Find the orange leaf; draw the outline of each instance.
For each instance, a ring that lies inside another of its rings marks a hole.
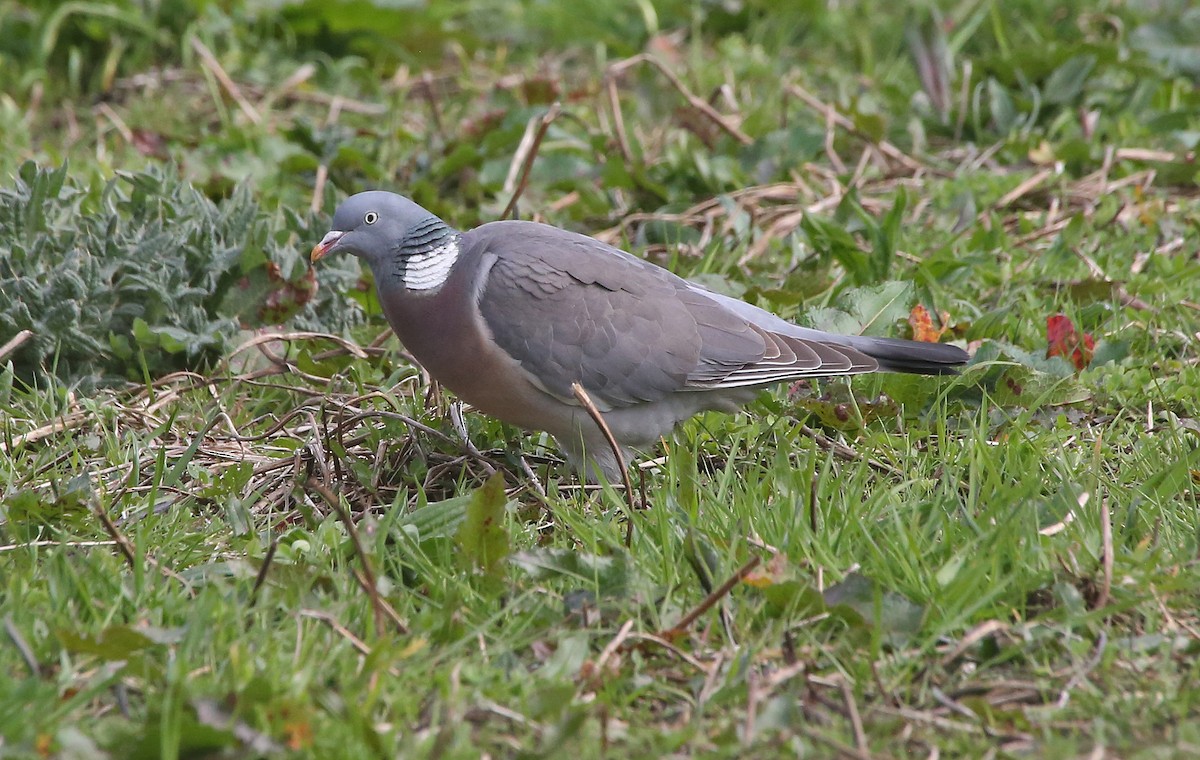
[[[783,554],[775,554],[768,561],[746,575],[743,579],[743,583],[758,589],[766,588],[778,584],[787,578],[789,574],[789,567],[787,559]]]
[[[299,750],[311,747],[314,739],[313,730],[311,725],[307,720],[301,719],[297,719],[286,722],[284,726],[284,733],[286,737],[286,743],[288,748],[294,750]]]
[[[947,330],[946,326],[938,328],[934,327],[932,317],[928,310],[921,304],[916,304],[911,310],[908,322],[912,328],[913,340],[923,342],[937,343]],[[943,326],[948,322],[949,315],[942,312],[939,316]]]

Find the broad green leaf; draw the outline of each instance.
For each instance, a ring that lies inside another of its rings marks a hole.
[[[1043,89],[1047,103],[1058,105],[1069,104],[1077,99],[1096,64],[1096,58],[1092,55],[1086,54],[1072,57],[1055,70],[1046,81]]]
[[[1090,365],[1092,367],[1098,367],[1104,364],[1120,362],[1130,355],[1130,345],[1128,341],[1103,339],[1096,344]]]
[[[994,78],[989,77],[986,84],[989,109],[993,128],[1001,134],[1006,134],[1015,126],[1018,116],[1013,100],[1007,89]]]
[[[399,527],[415,529],[417,541],[453,537],[466,518],[469,506],[475,497],[473,493],[458,496],[425,505],[414,510],[405,516],[399,523]]]
[[[112,661],[129,659],[135,654],[150,648],[179,641],[183,634],[182,630],[173,630],[145,628],[134,628],[127,625],[117,625],[104,629],[93,637],[66,630],[58,631],[57,636],[65,648],[72,652],[94,655],[106,660]]]
[[[155,710],[144,722],[145,730],[138,742],[124,748],[125,756],[131,760],[151,760],[162,757],[165,731],[170,730],[172,739],[177,740],[178,756],[194,758],[233,754],[233,750],[241,744],[231,728],[220,728],[202,723],[191,710],[181,708],[181,713],[172,720],[167,720]]]
[[[854,236],[837,220],[812,214],[805,214],[801,221],[800,228],[805,234],[813,247],[825,257],[835,259],[850,275],[854,284],[863,283],[870,279],[871,271],[868,252],[864,251]],[[851,203],[848,196],[844,203]]]
[[[1031,409],[1043,406],[1079,403],[1092,397],[1091,391],[1079,383],[1070,364],[1059,357],[1046,358],[997,341],[988,341],[979,348],[963,375],[968,381],[988,389],[994,402],[999,405]]]
[[[825,611],[827,606],[821,593],[809,583],[796,579],[790,579],[762,587],[761,592],[768,605],[768,611],[775,616],[786,614],[802,617],[812,616]]]
[[[600,595],[619,597],[627,595],[630,578],[629,558],[625,555],[615,555],[605,556],[564,549],[533,549],[514,554],[511,561],[535,580],[540,581],[556,578],[566,579],[572,583],[594,587]]]
[[[1157,21],[1139,26],[1130,34],[1130,43],[1132,47],[1143,52],[1152,59],[1159,61],[1178,74],[1195,77],[1200,75],[1200,9],[1193,8],[1176,19]]]
[[[838,308],[829,308],[817,310],[808,315],[811,322],[817,329],[853,335],[883,335],[888,333],[895,322],[905,319],[908,315],[913,296],[912,285],[905,282],[891,281],[875,286],[857,288],[846,292],[838,301]]]
[[[509,537],[505,526],[506,506],[505,482],[502,473],[496,471],[487,482],[473,493],[466,507],[466,515],[456,534],[456,540],[468,561],[486,575],[493,576],[499,575],[503,561],[511,551]]]
[[[879,627],[884,642],[900,646],[920,629],[926,609],[896,592],[880,588],[877,583],[858,573],[851,573],[845,579],[824,591],[824,599],[831,609],[843,605],[853,610],[869,624]]]
[[[986,311],[973,321],[967,330],[966,338],[969,342],[988,338],[997,339],[1002,337],[1007,333],[1009,320],[1015,316],[1016,310],[1010,305],[1005,305]]]

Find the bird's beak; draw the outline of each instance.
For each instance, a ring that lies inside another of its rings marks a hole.
[[[316,262],[328,253],[330,249],[334,247],[340,238],[344,235],[343,231],[330,230],[322,239],[318,244],[313,247],[310,256],[311,262]]]

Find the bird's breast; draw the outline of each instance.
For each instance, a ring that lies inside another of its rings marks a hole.
[[[525,428],[554,431],[562,404],[536,387],[520,364],[496,345],[484,325],[475,301],[473,284],[465,278],[452,277],[437,292],[380,292],[380,299],[389,322],[401,343],[431,376],[466,402],[499,419]]]

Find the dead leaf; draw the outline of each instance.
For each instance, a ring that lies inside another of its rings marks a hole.
[[[1047,358],[1059,356],[1069,360],[1078,371],[1086,368],[1092,359],[1096,342],[1090,333],[1082,333],[1082,338],[1070,318],[1062,314],[1047,317]]]
[[[949,317],[948,312],[940,312],[938,316],[941,327],[935,327],[930,313],[923,304],[918,303],[912,307],[908,320],[912,330],[912,340],[923,342],[937,343],[948,329]]]

